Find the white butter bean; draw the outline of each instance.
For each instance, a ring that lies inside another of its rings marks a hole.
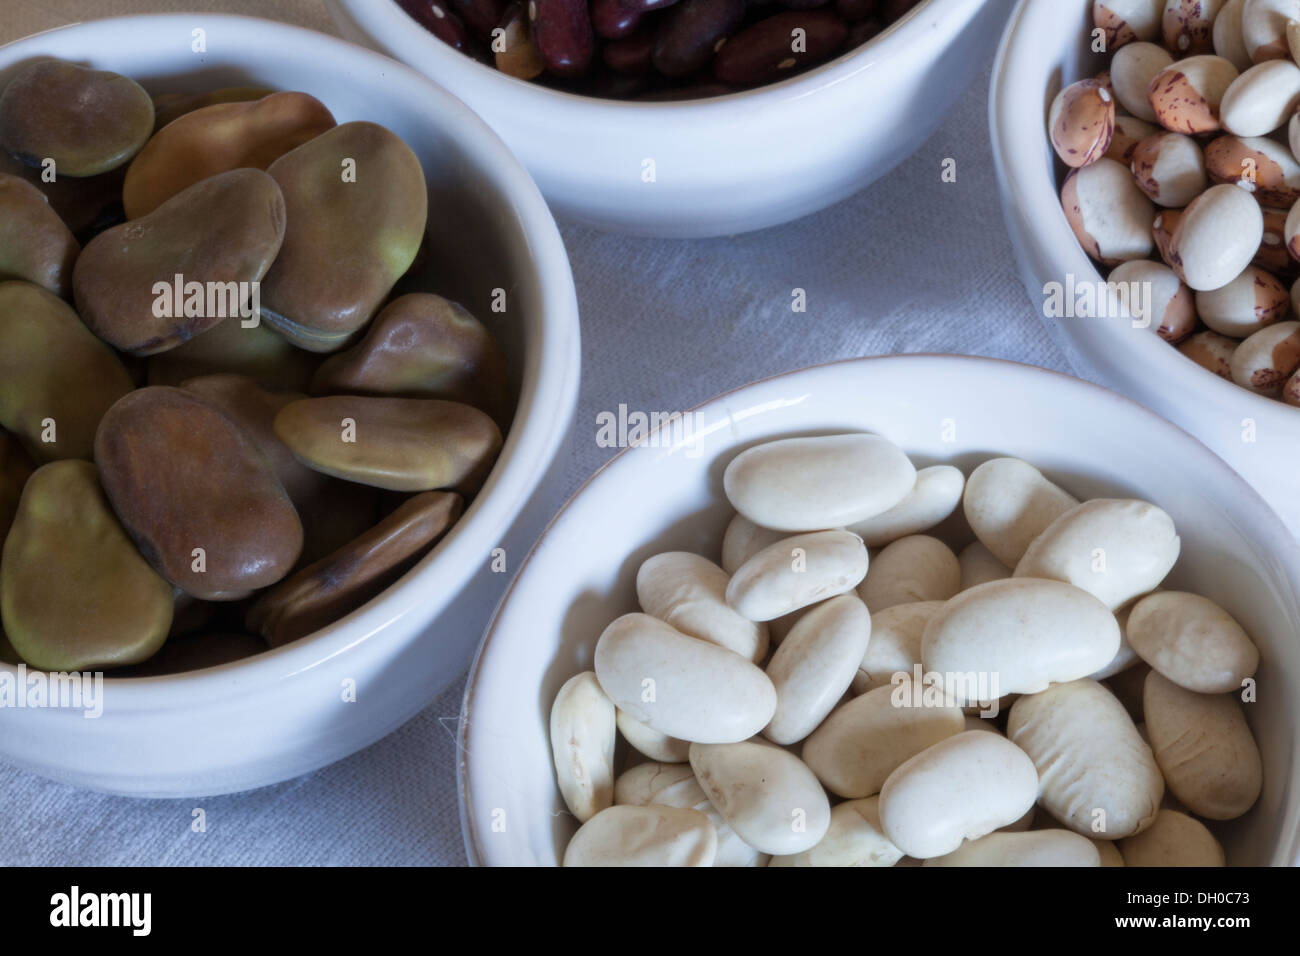
[[[957,557],[944,543],[935,538],[922,535],[913,535],[898,540],[884,548],[871,562],[867,575],[858,589],[859,595],[873,614],[899,604],[947,600],[960,590],[961,572]]]
[[[1220,113],[1223,128],[1239,136],[1252,137],[1266,136],[1286,124],[1300,104],[1300,67],[1288,59],[1275,59],[1256,65],[1240,75],[1227,90],[1221,102]]]
[[[747,739],[760,731],[770,720],[777,704],[775,690],[764,672],[746,659],[723,648],[683,634],[655,618],[642,614],[626,614],[613,621],[599,637],[594,655],[595,671],[603,690],[618,708],[663,734],[685,740],[712,742],[729,742]]]
[[[619,806],[607,808],[582,825],[568,844],[562,864],[567,867],[588,866],[594,867],[711,866],[716,853],[717,839],[713,826],[705,815],[695,810],[652,806]]]
[[[1048,480],[1032,465],[1015,458],[1000,458],[985,462],[975,469],[968,479],[963,501],[966,518],[976,536],[1003,565],[1014,569],[1032,541],[1059,516],[1079,503],[1075,498]]]
[[[1260,395],[1278,397],[1290,377],[1300,369],[1300,322],[1288,321],[1274,324],[1258,331],[1240,343],[1233,353],[1230,365],[1232,378],[1235,383]]]
[[[942,740],[963,732],[965,724],[961,708],[945,703],[940,693],[931,693],[928,701],[924,695],[925,689],[908,679],[897,684],[878,687],[840,706],[805,740],[802,752],[804,761],[821,782],[838,797],[859,798],[879,793],[887,778],[904,762]]]
[[[1289,56],[1286,27],[1289,20],[1300,19],[1300,0],[1245,0],[1242,12],[1242,32],[1247,51],[1256,64]]]
[[[1175,270],[1194,291],[1208,291],[1223,287],[1237,277],[1250,264],[1261,244],[1264,230],[1263,215],[1259,205],[1249,193],[1237,186],[1224,184],[1211,187],[1184,210],[1171,239],[1170,253]]]
[[[696,778],[716,809],[745,842],[759,851],[776,855],[796,854],[812,848],[823,838],[831,822],[829,801],[813,773],[795,756],[771,744],[747,741],[738,743],[718,745],[693,744],[690,757]]]
[[[1019,748],[1001,736],[978,731],[966,731],[940,741],[900,765],[883,784],[879,806],[882,828],[887,838],[905,854],[922,860],[941,856],[955,851],[965,839],[975,840],[1019,819],[1034,804],[1038,790],[1038,776],[1031,759]]]
[[[1135,260],[1121,264],[1111,272],[1108,281],[1118,287],[1120,303],[1134,319],[1156,331],[1166,342],[1177,343],[1193,333],[1197,325],[1197,313],[1194,294],[1167,264],[1146,260]],[[1147,291],[1144,302],[1130,304],[1135,282]]]
[[[1030,832],[995,832],[964,844],[951,853],[924,861],[925,867],[1095,867],[1101,865],[1100,852],[1090,839],[1067,830],[1047,829]]]
[[[1060,516],[1033,541],[1016,567],[1015,577],[1063,581],[1090,593],[1113,610],[1159,586],[1176,562],[1182,545],[1169,514],[1152,504],[1133,499],[1090,499]]]
[[[830,599],[804,614],[773,656],[765,671],[777,691],[777,707],[772,720],[762,733],[777,744],[791,744],[803,739],[819,725],[848,689],[868,647],[871,630],[871,618],[866,605],[855,596],[846,594]]]
[[[1153,77],[1174,63],[1173,57],[1164,47],[1148,42],[1133,42],[1117,50],[1112,60],[1110,70],[1115,96],[1121,106],[1136,118],[1152,123],[1156,122],[1156,114],[1148,98],[1148,93]]]
[[[593,672],[583,672],[569,679],[555,698],[550,715],[550,736],[559,789],[568,808],[581,823],[613,804],[615,724],[614,706],[602,690]]]
[[[694,809],[705,814],[713,825],[717,838],[717,850],[712,866],[717,867],[749,867],[764,866],[768,864],[769,856],[755,849],[744,842],[713,805],[691,770],[689,776],[655,789],[645,803],[652,805]]]
[[[736,514],[729,524],[724,535],[722,547],[722,567],[728,575],[734,574],[747,560],[768,546],[789,537],[788,533],[760,527],[742,515]]]
[[[1013,571],[1005,565],[981,542],[975,541],[968,545],[958,556],[961,573],[961,590],[967,590],[973,587],[990,581],[1006,579],[1012,576]]]
[[[1178,686],[1153,669],[1146,677],[1143,699],[1144,716],[1153,751],[1171,793],[1192,812],[1207,819],[1226,820],[1241,816],[1254,804],[1262,789],[1262,763],[1260,753],[1242,712],[1241,705],[1235,694],[1201,695]]]
[[[1290,307],[1289,292],[1285,285],[1264,270],[1251,266],[1236,279],[1221,289],[1209,292],[1196,292],[1196,310],[1204,323],[1213,331],[1235,338],[1245,338],[1266,327],[1285,319]]]
[[[1119,849],[1125,865],[1131,867],[1221,867],[1225,865],[1224,852],[1217,839],[1202,823],[1185,814],[1168,809],[1161,809],[1151,827],[1136,835],[1120,842]]]
[[[1101,867],[1122,867],[1126,865],[1118,848],[1114,842],[1108,840],[1092,839],[1092,843],[1098,849]]]
[[[1131,604],[1115,612],[1120,631],[1121,638],[1120,646],[1115,655],[1109,663],[1097,671],[1089,675],[1089,679],[1101,681],[1111,677],[1137,664],[1140,659],[1129,643],[1127,635],[1127,622],[1133,606]]]
[[[1245,43],[1242,27],[1242,10],[1245,0],[1229,0],[1215,19],[1212,35],[1214,50],[1216,54],[1230,61],[1240,71],[1248,69],[1253,63]]]
[[[633,748],[651,760],[666,763],[684,763],[688,758],[689,742],[663,734],[621,710],[616,710],[616,723],[618,730]]]
[[[1181,133],[1162,132],[1144,141],[1134,151],[1131,162],[1131,170],[1139,187],[1158,206],[1183,208],[1206,189],[1208,183],[1204,154],[1194,139]]]
[[[1146,677],[1151,671],[1150,666],[1139,660],[1136,664],[1117,673],[1106,679],[1106,685],[1121,703],[1139,728],[1143,726],[1143,696]]]
[[[1231,363],[1232,357],[1238,346],[1238,341],[1213,331],[1208,331],[1194,334],[1178,346],[1180,353],[1205,369],[1222,378],[1231,381]]]
[[[750,559],[736,571],[727,587],[726,600],[732,608],[751,621],[769,621],[823,600],[852,590],[866,576],[868,569],[868,553],[860,538],[850,532],[835,530],[796,535],[769,546]]]
[[[649,805],[653,794],[667,787],[687,779],[694,780],[694,773],[688,763],[667,763],[651,761],[639,764],[625,771],[616,779],[614,787],[614,801],[616,805]]]
[[[1103,835],[1114,840],[1134,834],[1153,823],[1164,792],[1164,782],[1153,756],[1122,704],[1102,684],[1087,679],[1054,685],[1037,694],[1021,697],[1010,709],[1006,736],[1029,755],[1039,772],[1041,805],[1064,825],[1085,836]]]
[[[851,525],[846,529],[859,535],[868,548],[887,545],[901,538],[929,530],[950,516],[961,500],[965,479],[961,471],[953,466],[939,465],[918,470],[915,487],[898,505],[875,517]]]
[[[1153,76],[1148,92],[1148,98],[1160,125],[1167,130],[1195,135],[1213,132],[1221,129],[1220,104],[1225,93],[1240,74],[1230,61],[1216,55],[1198,55],[1179,60]]]
[[[872,797],[844,802],[833,808],[827,833],[816,846],[799,854],[773,857],[768,865],[772,867],[892,867],[904,856],[883,834],[879,820],[878,797]]]
[[[965,730],[978,730],[1000,734],[1001,736],[1001,732],[996,725],[989,719],[967,714],[964,716]],[[1028,829],[1027,825],[1023,828]]]
[[[1093,7],[1094,24],[1104,31],[1108,49],[1116,49],[1136,40],[1150,41],[1160,34],[1164,0],[1095,0]]]
[[[1156,208],[1134,181],[1129,168],[1104,157],[1095,163],[1073,171],[1063,185],[1061,197],[1063,210],[1077,238],[1090,256],[1106,265],[1116,265],[1132,259],[1144,259],[1150,255],[1153,245],[1150,225]]]
[[[1009,693],[1033,694],[1046,689],[1049,684],[1076,680],[1094,672],[1112,660],[1120,644],[1119,626],[1113,613],[1093,595],[1067,583],[1029,578],[1016,578],[982,585],[953,597],[927,624],[921,647],[925,672],[939,672],[950,685],[959,704],[974,703],[990,695],[970,685],[996,682],[996,686],[979,689],[997,695]]]
[[[944,605],[941,600],[894,605],[871,616],[871,636],[851,686],[854,695],[861,695],[874,688],[889,684],[894,675],[900,673],[911,676],[915,667],[921,663],[921,643],[924,629],[930,618]]]
[[[747,620],[726,604],[726,591],[730,578],[723,569],[704,558],[688,552],[668,552],[647,559],[640,567],[636,581],[638,600],[644,612],[665,622],[685,634],[717,645],[756,662],[765,658],[769,641],[767,625]]]
[[[878,435],[846,434],[832,436],[778,440],[748,449],[729,462],[724,474],[725,493],[735,509],[761,527],[796,532],[835,528],[861,521],[889,510],[903,500],[915,485],[916,470],[900,448]]]
[[[1114,96],[1104,83],[1096,79],[1086,79],[1067,86],[1056,97],[1049,111],[1050,138],[1057,154],[1066,165],[1075,168],[1094,163],[1104,155],[1109,147],[1114,132],[1115,105]]]
[[[1171,591],[1152,594],[1135,604],[1128,623],[1130,640],[1136,653],[1162,675],[1186,689],[1203,694],[1225,693],[1241,689],[1244,680],[1254,675],[1259,662],[1258,649],[1235,619],[1213,601],[1195,594]]]
[[[767,622],[770,638],[770,644],[772,648],[778,647],[786,638],[794,627],[803,616],[819,606],[819,604],[813,604]]]

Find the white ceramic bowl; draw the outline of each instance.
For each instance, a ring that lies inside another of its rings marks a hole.
[[[1047,109],[1062,86],[1100,71],[1104,58],[1089,51],[1092,0],[1022,0],[1008,25],[994,69],[990,106],[992,140],[1005,217],[1024,283],[1037,307],[1043,307],[1048,283],[1096,283],[1104,278],[1077,242],[1060,206],[1056,161],[1047,133]],[[1194,434],[1247,478],[1280,513],[1294,532],[1300,535],[1300,410],[1256,395],[1221,378],[1190,361],[1148,329],[1134,328],[1128,318],[1044,318],[1078,373],[1124,393]]]
[[[1215,599],[1237,616],[1260,646],[1259,701],[1248,712],[1263,755],[1266,782],[1258,805],[1243,819],[1218,829],[1232,863],[1291,864],[1300,859],[1300,795],[1296,791],[1300,753],[1294,732],[1300,717],[1300,550],[1264,502],[1231,469],[1188,435],[1129,401],[1086,382],[1031,367],[981,358],[920,355],[849,360],[779,376],[730,392],[700,407],[698,454],[688,447],[635,447],[621,453],[582,488],[546,529],[502,602],[471,672],[462,717],[460,781],[467,852],[476,864],[556,864],[576,824],[558,796],[548,738],[548,715],[554,696],[565,679],[592,666],[593,646],[604,627],[618,615],[636,609],[635,576],[640,563],[652,554],[681,548],[717,558],[722,534],[731,512],[721,488],[723,468],[739,451],[768,439],[869,429],[896,441],[920,464],[953,462],[967,471],[990,456],[1011,455],[1031,460],[1078,497],[1121,495],[1146,497],[1171,512],[1184,546],[1171,581]]]
[[[103,716],[86,720],[78,710],[0,708],[0,758],[49,777],[94,789],[148,796],[204,795],[246,789],[293,777],[343,757],[386,735],[419,711],[464,668],[509,575],[490,571],[490,551],[503,546],[510,571],[553,506],[519,518],[560,451],[575,403],[579,371],[577,305],[566,256],[551,215],[526,173],[496,136],[465,106],[425,78],[371,51],[302,29],[256,19],[204,14],[132,17],[81,24],[31,37],[0,48],[0,73],[31,56],[52,55],[128,74],[155,92],[250,84],[308,91],[322,100],[340,122],[365,118],[386,125],[409,143],[424,164],[431,204],[430,288],[462,301],[491,326],[506,350],[520,400],[515,420],[492,476],[455,528],[401,581],[345,619],[305,639],[240,663],[174,677],[105,680]],[[511,289],[507,314],[494,317],[488,306],[492,287]],[[206,53],[191,53],[192,29],[206,30]],[[356,703],[342,703],[343,681],[356,681]]]
[[[326,0],[344,35],[373,45],[432,77],[475,109],[513,147],[560,218],[609,230],[649,236],[698,237],[733,234],[786,222],[838,202],[888,172],[914,152],[938,126],[959,94],[969,86],[1009,11],[1010,0],[928,0],[869,43],[803,75],[755,90],[696,102],[624,102],[573,95],[510,77],[457,52],[432,36],[389,0]],[[654,161],[655,182],[643,182],[643,161]]]

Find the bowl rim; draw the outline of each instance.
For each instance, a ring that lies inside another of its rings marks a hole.
[[[1025,25],[1035,5],[1031,0],[1019,0],[1005,27],[993,65],[989,101],[990,136],[995,171],[1009,232],[1022,234],[1058,268],[1062,280],[1073,274],[1081,281],[1106,281],[1101,270],[1083,250],[1062,211],[1057,176],[1061,167],[1048,139],[1046,116],[1039,98],[1051,87],[1035,84],[1040,71],[1034,68],[1043,48]],[[1300,410],[1253,392],[1219,376],[1191,360],[1149,330],[1132,329],[1127,323],[1094,318],[1054,319],[1034,309],[1049,328],[1053,322],[1070,341],[1081,336],[1127,358],[1111,364],[1129,381],[1158,364],[1169,394],[1200,393],[1205,404],[1241,409],[1243,417],[1268,420],[1281,428],[1300,428]],[[1032,148],[1026,148],[1015,132],[1032,122]],[[1049,175],[1045,175],[1040,148],[1052,155]],[[1035,215],[1035,209],[1054,209],[1050,216]],[[1035,83],[1026,82],[1026,73],[1035,79]],[[1081,11],[1086,0],[1078,0]]]
[[[572,111],[585,122],[612,120],[615,114],[656,112],[663,119],[690,123],[710,120],[717,109],[741,107],[752,113],[801,99],[825,88],[849,81],[878,64],[881,47],[888,44],[888,58],[911,60],[914,49],[925,43],[930,31],[921,18],[933,12],[942,20],[958,15],[966,7],[972,14],[994,0],[922,0],[868,41],[800,74],[750,89],[694,99],[659,101],[624,100],[574,93],[509,76],[441,42],[392,0],[325,0],[332,13],[362,31],[391,56],[405,63],[431,60],[440,78],[458,71],[467,83],[481,83],[484,97],[518,95],[531,108]],[[419,32],[421,39],[408,42],[406,38],[412,29]],[[579,110],[601,110],[603,115],[595,117]]]
[[[909,353],[852,357],[832,360],[768,376],[724,391],[682,412],[686,416],[719,404],[753,388],[840,368],[866,368],[885,362],[897,365],[932,363],[984,367],[991,375],[1001,371],[1033,378],[1057,379],[1063,387],[1076,390],[1107,407],[1163,428],[1196,455],[1204,456],[1206,467],[1219,470],[1222,477],[1235,486],[1243,508],[1261,511],[1259,526],[1264,540],[1254,539],[1258,550],[1275,555],[1296,600],[1300,604],[1300,541],[1290,534],[1270,504],[1228,463],[1189,432],[1123,394],[1069,374],[1012,360],[950,353]],[[662,430],[657,428],[649,432],[640,443],[621,449],[592,473],[566,500],[535,540],[501,598],[488,623],[467,676],[457,732],[457,790],[462,836],[468,861],[473,866],[486,866],[473,807],[470,767],[471,754],[470,739],[475,722],[471,720],[484,661],[504,611],[536,555],[556,527],[591,486],[632,453],[654,448],[653,438]],[[1298,845],[1296,862],[1300,862],[1300,849]]]
[[[528,254],[539,303],[534,346],[523,354],[519,396],[512,423],[492,471],[459,520],[420,561],[386,589],[341,619],[307,636],[241,660],[172,675],[102,678],[116,713],[191,708],[208,699],[231,701],[320,666],[383,633],[424,603],[424,591],[435,586],[459,594],[487,556],[473,541],[498,539],[520,517],[559,452],[577,401],[581,359],[577,295],[567,254],[557,226],[534,181],[500,137],[462,101],[431,78],[376,51],[305,27],[242,14],[202,14],[202,22],[257,37],[257,44],[312,51],[311,56],[337,63],[365,65],[389,98],[406,100],[414,110],[453,135],[468,153],[492,156],[483,171],[519,229],[520,245]],[[82,58],[103,63],[121,52],[103,48],[105,27],[138,37],[154,37],[166,29],[189,31],[196,24],[194,14],[139,14],[86,20],[30,35],[0,46],[4,66],[45,53],[39,46],[54,37],[81,39]],[[245,46],[242,51],[202,61],[206,68],[225,65],[257,71]],[[157,52],[153,41],[142,41],[134,48]],[[0,664],[0,672],[17,673],[20,665]],[[71,713],[49,708],[50,720]]]

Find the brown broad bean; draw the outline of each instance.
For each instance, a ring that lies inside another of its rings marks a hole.
[[[301,570],[260,597],[248,612],[247,624],[276,647],[299,638],[346,615],[376,595],[410,567],[455,523],[463,509],[463,500],[455,493],[432,491],[410,497],[383,521],[334,553]]]
[[[167,580],[190,595],[207,600],[237,600],[286,576],[298,559],[303,545],[303,528],[290,499],[252,439],[219,408],[185,390],[160,386],[141,388],[123,397],[105,414],[95,439],[95,457],[104,489],[116,513],[146,559]]]

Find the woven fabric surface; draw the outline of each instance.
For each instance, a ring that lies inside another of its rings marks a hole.
[[[852,356],[909,352],[955,352],[1000,357],[1065,371],[1066,361],[1041,324],[1017,276],[997,200],[987,127],[988,64],[932,140],[894,172],[841,205],[791,224],[740,237],[695,241],[633,239],[570,227],[562,228],[575,275],[583,321],[583,382],[565,484],[571,491],[613,453],[595,441],[597,413],[618,408],[671,411],[689,408],[724,390],[794,368]],[[459,681],[405,727],[357,755],[298,780],[242,794],[202,799],[145,801],[79,791],[0,764],[0,865],[259,865],[457,865],[465,862],[456,802],[455,733],[463,681]],[[187,6],[266,16],[333,33],[330,18],[318,0],[210,0],[199,4],[162,0],[5,0],[0,43],[75,21],[131,13],[184,10]],[[192,811],[200,806],[206,814],[206,833],[191,832]],[[956,161],[956,182],[942,181],[946,159]],[[796,288],[806,295],[806,312],[790,308]]]

